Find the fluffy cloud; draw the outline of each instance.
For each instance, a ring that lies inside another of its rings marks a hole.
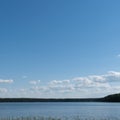
[[[99,75],[91,75],[85,76],[75,77],[71,79],[63,80],[52,80],[46,83],[43,83],[42,85],[42,81],[38,80],[35,80],[29,81],[29,84],[32,84],[27,88],[28,87],[24,88],[21,85],[22,89],[19,88],[19,90],[21,97],[23,94],[25,98],[27,96],[46,97],[91,97],[102,96],[113,93],[119,92],[120,86],[120,72],[112,71],[110,71],[105,74]],[[11,83],[14,81],[12,80],[2,80],[1,78],[0,83]],[[3,92],[8,92],[9,94],[9,90],[1,88],[0,90],[1,94]],[[17,95],[17,92],[16,93]]]
[[[49,89],[45,86],[33,86],[35,87],[31,87],[30,90],[36,92],[40,92],[43,91],[41,92],[46,91]]]
[[[53,80],[48,84],[48,88],[50,91],[59,92],[70,92],[74,90],[74,89],[73,85],[72,85],[70,80]]]
[[[70,83],[70,80],[53,80],[48,84],[52,86],[57,85],[65,85]]]
[[[9,91],[5,88],[0,88],[0,93],[5,93]]]
[[[93,94],[98,93],[105,93],[103,92],[109,93],[116,92],[120,87],[120,86],[116,86],[111,84],[115,82],[120,82],[120,72],[110,71],[105,74],[101,75],[90,75],[83,77],[76,77],[72,79],[64,80],[53,80],[42,86],[42,82],[41,84],[37,84],[41,81],[37,80],[33,81],[30,81],[30,84],[34,85],[34,86],[30,88],[30,92],[31,91],[35,93],[47,94],[46,93],[53,95],[53,93],[57,95],[56,96],[60,94],[63,95],[61,94],[70,93],[72,95],[77,94],[79,95],[80,93],[83,94],[86,92],[87,94],[91,94],[91,91]]]
[[[83,83],[90,84],[94,82],[100,83],[113,82],[120,82],[120,72],[110,71],[106,74],[102,75],[92,75],[85,77],[78,77],[73,79],[74,81],[78,81]]]
[[[13,80],[11,79],[0,79],[0,83],[13,83]]]
[[[30,84],[35,85],[39,84],[40,82],[40,80],[33,80],[29,82]]]
[[[21,90],[20,88],[20,92],[26,92],[26,89],[22,88]]]
[[[120,72],[110,71],[109,70],[108,74],[102,76],[105,78],[106,82],[120,82]]]

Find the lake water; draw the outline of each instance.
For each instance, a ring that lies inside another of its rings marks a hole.
[[[0,118],[3,117],[8,117],[25,116],[44,116],[61,117],[66,117],[70,118],[75,116],[79,116],[83,118],[107,118],[120,119],[120,103],[108,103],[90,102],[55,102],[42,102],[40,103],[0,103]]]

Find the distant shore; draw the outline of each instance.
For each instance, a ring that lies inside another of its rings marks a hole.
[[[0,102],[120,102],[120,94],[111,94],[113,95],[109,95],[102,98],[0,98]]]
[[[101,98],[0,98],[0,102],[101,102]]]

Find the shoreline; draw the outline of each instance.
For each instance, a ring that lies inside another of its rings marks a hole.
[[[104,102],[102,100],[104,99],[101,98],[0,98],[0,103],[3,102]]]
[[[109,95],[102,98],[0,98],[0,103],[3,102],[120,102],[120,94],[111,94],[113,95]]]

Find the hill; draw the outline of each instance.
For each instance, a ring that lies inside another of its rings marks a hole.
[[[120,102],[120,93],[116,94],[114,94],[106,96],[107,97],[102,98],[102,102]]]

